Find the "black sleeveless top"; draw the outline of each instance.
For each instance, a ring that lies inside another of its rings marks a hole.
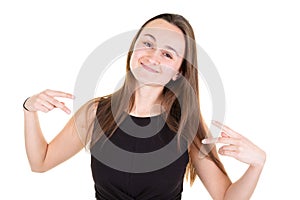
[[[187,149],[184,141],[180,139],[182,151],[178,150],[177,138],[175,133],[171,131],[160,115],[149,117],[137,117],[126,114],[126,118],[119,126],[111,137],[107,141],[107,137],[101,137],[91,149],[91,165],[92,173],[95,184],[95,195],[97,200],[180,200],[183,189],[183,183],[184,175],[189,158]]]

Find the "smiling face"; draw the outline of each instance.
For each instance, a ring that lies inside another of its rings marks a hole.
[[[158,85],[163,86],[167,84],[171,79],[176,80],[176,75],[179,71],[183,58],[185,50],[185,41],[184,36],[182,32],[177,26],[173,25],[166,21],[162,19],[157,19],[150,22],[144,27],[136,41],[131,58],[130,63],[130,68],[135,78],[141,83],[147,85]]]

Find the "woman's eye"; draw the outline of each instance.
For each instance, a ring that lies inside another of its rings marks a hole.
[[[164,56],[170,59],[173,59],[173,56],[169,53],[166,52],[162,54],[164,55]]]
[[[152,44],[149,42],[143,42],[143,44],[147,47],[152,47]]]

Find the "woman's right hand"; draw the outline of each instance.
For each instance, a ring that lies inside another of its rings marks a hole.
[[[68,114],[72,113],[70,109],[66,107],[64,103],[57,100],[55,97],[60,97],[65,98],[74,99],[74,96],[71,94],[59,91],[57,91],[46,89],[48,90],[46,90],[31,97],[25,102],[24,106],[31,112],[41,111],[46,113],[50,111],[55,108],[59,108]]]

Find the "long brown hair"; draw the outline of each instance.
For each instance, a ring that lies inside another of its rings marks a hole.
[[[164,88],[162,106],[165,110],[165,119],[169,128],[177,134],[178,141],[182,138],[186,139],[189,145],[194,145],[201,152],[201,140],[207,137],[209,134],[201,114],[200,108],[199,89],[198,79],[197,58],[196,45],[194,33],[192,28],[188,21],[180,15],[167,13],[155,16],[144,23],[137,33],[132,42],[129,51],[127,55],[126,70],[127,71],[124,84],[121,88],[112,94],[97,98],[92,102],[97,102],[101,111],[96,113],[96,118],[101,127],[97,126],[92,135],[85,138],[91,138],[90,148],[91,148],[104,133],[109,137],[114,133],[118,126],[118,123],[122,122],[125,118],[124,111],[130,112],[132,110],[134,103],[134,87],[135,79],[130,70],[130,60],[136,41],[144,27],[150,22],[156,19],[162,19],[176,26],[181,30],[185,37],[186,46],[184,58],[181,65],[180,70],[182,77],[175,81],[170,81]],[[190,179],[190,184],[192,185],[196,177],[196,172],[191,160],[191,155],[187,166],[186,177]],[[205,156],[212,160],[220,169],[225,175],[226,173],[222,164],[218,158],[214,150],[206,152]]]

